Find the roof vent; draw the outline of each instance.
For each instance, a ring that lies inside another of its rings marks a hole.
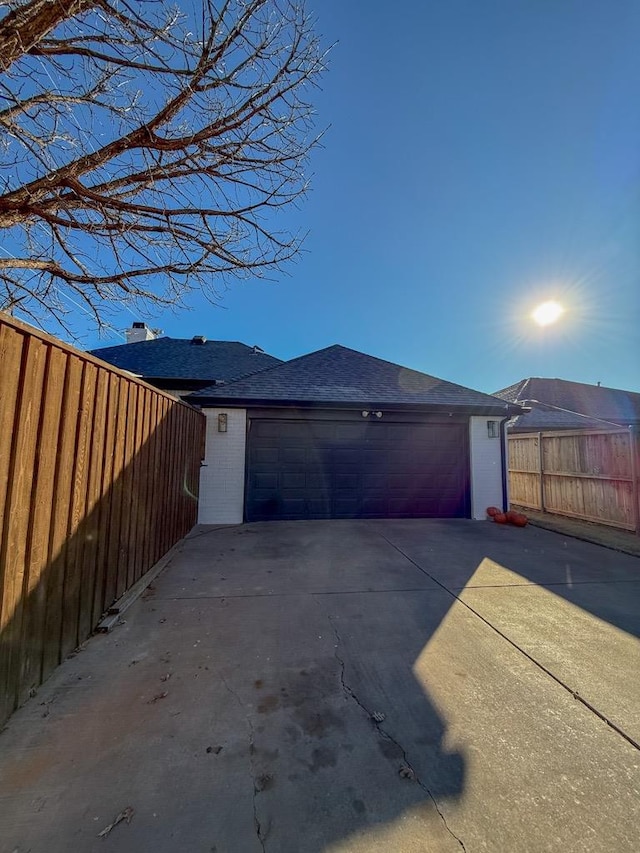
[[[261,347],[257,345],[253,345],[252,349],[252,353],[255,354],[264,353],[264,351]]]
[[[191,340],[191,344],[194,345],[204,345],[206,342],[206,337],[202,336],[194,336]]]

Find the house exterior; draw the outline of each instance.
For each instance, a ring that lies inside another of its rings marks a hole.
[[[484,518],[487,505],[507,506],[504,423],[521,409],[506,401],[337,345],[274,366],[223,386],[215,385],[191,394],[190,402],[201,406],[207,418],[206,460],[201,473],[199,523],[218,524],[285,519],[332,518]]]
[[[640,393],[558,379],[540,378],[528,378],[495,392],[494,396],[511,403],[519,403],[531,410],[514,417],[508,425],[508,431],[514,433],[563,430],[610,429],[640,426]]]
[[[133,328],[127,331],[128,344],[94,349],[91,354],[144,379],[149,384],[180,397],[186,397],[195,391],[212,385],[229,382],[281,363],[280,359],[265,353],[259,346],[250,346],[240,342],[209,340],[203,336],[196,336],[190,339],[179,339],[167,337],[155,337],[153,332],[143,323],[134,323]]]

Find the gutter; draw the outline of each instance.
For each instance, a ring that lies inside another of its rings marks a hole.
[[[417,412],[459,415],[463,416],[476,415],[496,418],[506,410],[509,412],[508,419],[524,411],[520,405],[509,403],[495,406],[478,404],[467,405],[454,403],[433,403],[417,402],[412,404],[407,402],[399,403],[370,400],[352,401],[330,401],[284,399],[208,396],[201,394],[193,394],[191,402],[204,408],[211,407],[259,408],[359,410],[365,408],[392,412]]]

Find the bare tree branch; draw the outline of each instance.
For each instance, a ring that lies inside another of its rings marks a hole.
[[[0,260],[0,308],[20,304],[22,310],[62,317],[64,287],[82,298],[100,323],[113,304],[140,300],[159,305],[179,303],[190,290],[201,289],[215,302],[231,277],[266,274],[296,256],[300,248],[300,236],[277,228],[277,211],[296,202],[307,190],[304,168],[317,139],[310,93],[326,61],[301,0],[194,0],[191,13],[177,12],[164,0],[31,0],[18,3],[0,22],[0,169],[0,222],[4,250]]]
[[[0,21],[0,70],[5,71],[19,58],[31,49],[56,27],[65,20],[94,5],[93,0],[67,0],[63,3],[58,0],[31,0],[8,14]]]

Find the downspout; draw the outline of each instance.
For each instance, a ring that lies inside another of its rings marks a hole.
[[[503,494],[502,501],[503,510],[505,513],[508,509],[508,455],[505,423],[518,414],[524,414],[532,410],[523,403],[508,404],[507,402],[506,407],[509,414],[504,417],[500,422],[500,437],[501,449],[502,471],[502,490]]]
[[[511,414],[502,419],[499,426],[500,434],[501,452],[502,474],[502,507],[504,513],[509,509],[508,502],[508,456],[505,424],[512,418]]]

